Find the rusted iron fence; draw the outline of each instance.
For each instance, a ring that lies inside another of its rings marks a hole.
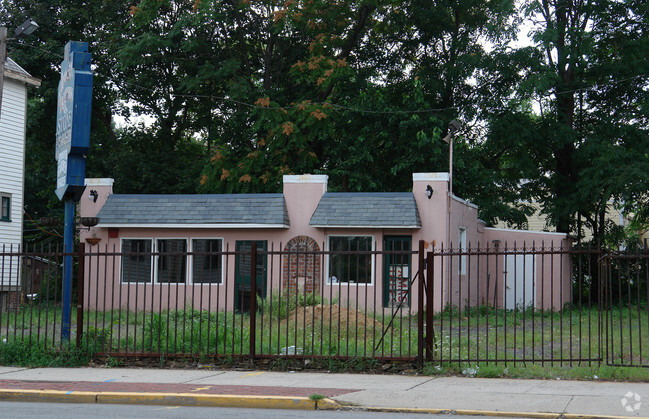
[[[424,241],[413,249],[408,245],[372,250],[351,247],[324,251],[283,247],[276,249],[261,242],[243,242],[234,249],[207,242],[191,251],[173,246],[153,250],[135,241],[126,249],[81,245],[73,254],[75,278],[70,343],[61,340],[61,279],[65,254],[58,248],[20,249],[3,247],[0,256],[0,336],[7,341],[24,341],[55,349],[70,344],[103,356],[176,357],[270,359],[366,359],[477,365],[485,363],[582,365],[603,362],[613,365],[646,366],[649,348],[648,263],[647,254],[603,254],[597,250],[564,249],[541,243],[432,250]],[[380,248],[375,242],[369,249]]]
[[[605,278],[605,304],[604,317],[606,336],[606,361],[608,365],[623,366],[634,366],[649,367],[649,342],[646,337],[649,333],[649,310],[648,306],[649,296],[649,252],[638,254],[630,254],[622,252],[614,252],[602,257],[602,268]]]
[[[443,279],[427,289],[427,299],[435,309],[432,313],[426,312],[427,358],[437,364],[457,362],[474,365],[491,362],[518,365],[556,363],[563,365],[581,365],[601,362],[603,358],[603,334],[600,273],[598,269],[599,251],[556,248],[545,243],[524,243],[510,248],[506,242],[503,246],[464,250],[444,250],[427,254],[427,270],[440,273]]]
[[[61,348],[61,318],[62,282],[64,254],[59,246],[41,246],[37,248],[22,249],[16,245],[3,245],[0,250],[0,333],[3,343],[15,340],[19,340],[41,345],[45,348]]]
[[[384,307],[380,288],[375,285],[381,276],[382,259],[399,255],[410,258],[413,252],[407,251],[382,252],[353,250],[332,252],[280,251],[258,247],[258,243],[252,242],[244,248],[233,250],[226,248],[216,252],[138,252],[124,253],[113,251],[87,252],[84,257],[85,276],[91,278],[83,292],[84,317],[83,326],[84,334],[102,340],[101,350],[109,355],[131,356],[181,355],[185,356],[266,358],[284,356],[299,358],[367,358],[413,360],[417,352],[417,325],[413,307],[406,301]],[[124,262],[126,258],[145,258],[147,265]],[[162,274],[174,270],[174,274]]]

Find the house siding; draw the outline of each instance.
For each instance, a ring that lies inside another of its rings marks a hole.
[[[21,244],[22,230],[22,219],[25,143],[24,144],[25,132],[26,90],[24,84],[10,79],[5,79],[0,124],[0,193],[11,194],[11,222],[0,222],[0,244],[15,245]]]
[[[551,225],[546,214],[541,213],[542,208],[541,203],[533,200],[530,204],[534,209],[534,213],[526,218],[527,225],[520,230],[533,231],[556,232],[556,227]],[[624,215],[614,201],[610,200],[607,205],[606,215],[605,216],[606,220],[611,222],[616,225],[624,227],[628,225],[628,217]],[[581,240],[585,242],[591,241],[593,237],[592,231],[584,225],[582,231],[584,235]],[[499,221],[494,227],[504,229],[509,229],[513,227],[502,221]],[[649,231],[644,231],[640,236],[643,238],[649,238]]]
[[[21,243],[23,218],[22,212],[24,197],[24,177],[26,109],[26,89],[23,83],[5,77],[0,124],[0,193],[10,195],[11,201],[10,221],[0,221],[0,248],[6,251],[18,249]],[[7,281],[6,277],[2,286],[17,285],[17,271],[12,269],[12,275]]]

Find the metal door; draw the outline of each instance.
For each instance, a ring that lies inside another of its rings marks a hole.
[[[395,251],[402,251],[406,253],[393,254],[387,253],[384,256],[384,267],[383,298],[385,307],[395,306],[400,304],[404,307],[408,307],[410,303],[410,293],[408,289],[408,284],[411,277],[411,256],[412,240],[411,236],[386,236],[384,239],[384,250],[388,252]]]
[[[235,248],[236,252],[235,265],[235,300],[234,307],[236,311],[243,312],[248,312],[250,307],[251,277],[251,253],[252,241],[236,241]],[[267,283],[267,255],[257,255],[256,262],[256,294],[262,298],[266,295]],[[256,240],[258,251],[266,252],[267,248],[267,241]]]

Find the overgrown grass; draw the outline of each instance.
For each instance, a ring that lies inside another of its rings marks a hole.
[[[471,307],[464,310],[452,307],[433,315],[432,364],[456,373],[478,366],[477,376],[530,376],[550,378],[559,372],[571,371],[586,377],[593,366],[612,364],[649,365],[649,317],[647,306],[616,307],[604,313],[593,308],[569,306],[560,311],[544,311],[530,309],[496,310],[486,306]],[[2,363],[30,365],[63,364],[74,357],[81,366],[98,353],[106,354],[114,360],[121,354],[140,354],[147,357],[186,356],[209,360],[217,357],[249,355],[252,331],[249,314],[220,311],[212,312],[196,310],[191,307],[175,310],[133,312],[126,310],[84,313],[83,344],[78,350],[60,343],[60,309],[35,305],[24,307],[20,311],[0,316],[0,338],[9,340],[0,350]],[[272,356],[278,364],[285,358],[357,359],[398,358],[416,359],[418,351],[418,334],[416,316],[393,316],[382,313],[357,313],[350,305],[335,305],[305,293],[287,295],[276,294],[260,302],[255,324],[255,351],[257,355]],[[617,370],[606,374],[591,373],[614,380],[625,375]],[[73,313],[71,335],[73,343],[76,336],[76,313]]]
[[[88,365],[102,349],[105,344],[106,337],[101,333],[90,333],[82,341],[82,345],[77,348],[75,342],[69,341],[57,347],[52,346],[49,342],[33,340],[32,341],[16,338],[5,338],[0,345],[0,365],[13,365],[27,367],[75,367]]]

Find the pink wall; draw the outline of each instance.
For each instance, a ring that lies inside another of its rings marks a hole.
[[[530,298],[534,297],[534,306],[538,308],[559,310],[572,299],[571,256],[567,253],[571,248],[571,241],[566,234],[559,233],[539,232],[491,228],[485,228],[485,240],[494,251],[497,244],[501,252],[517,254],[518,256],[514,269],[533,269],[534,275],[534,284]],[[489,302],[495,301],[497,305],[502,307],[505,301],[505,271],[513,267],[507,267],[505,255],[499,254],[497,260],[493,257],[488,271],[492,279],[487,289],[487,282],[482,283],[483,294],[487,296]],[[538,251],[545,248],[546,253],[533,255],[534,251]],[[522,290],[515,290],[520,296]],[[554,252],[548,250],[553,248]]]
[[[424,240],[430,244],[424,251],[430,252],[442,246],[446,247],[448,208],[448,173],[414,173],[413,178],[413,192],[418,208],[422,224],[422,228],[413,234],[413,248],[418,249],[418,240]],[[442,302],[447,300],[448,286],[443,286],[442,280],[448,277],[442,264],[436,263],[434,267],[434,306],[435,310],[440,310],[443,306]],[[427,185],[431,185],[434,192],[430,200],[425,193]],[[414,257],[413,262],[413,273],[418,271],[418,258]],[[413,301],[417,301],[418,295],[418,287],[414,286],[413,291]]]
[[[382,251],[385,236],[412,236],[412,250],[417,250],[419,239],[427,242],[426,252],[446,250],[449,231],[453,247],[457,249],[460,227],[466,232],[466,250],[444,257],[434,257],[434,307],[436,311],[448,305],[461,306],[487,303],[502,306],[505,297],[503,268],[505,256],[500,254],[500,262],[470,253],[479,246],[493,248],[493,240],[500,240],[502,246],[507,242],[509,246],[534,243],[538,247],[543,243],[566,248],[570,245],[565,235],[486,228],[478,218],[477,207],[455,197],[451,200],[451,222],[448,231],[448,173],[413,173],[413,192],[422,225],[419,229],[315,228],[308,224],[327,186],[327,175],[285,176],[283,191],[290,222],[290,228],[227,229],[167,228],[80,228],[81,241],[91,238],[101,239],[98,245],[86,245],[87,252],[93,254],[86,259],[86,298],[90,308],[117,307],[136,309],[181,308],[188,304],[195,308],[230,309],[234,306],[235,256],[230,253],[223,260],[225,279],[222,284],[165,284],[121,284],[119,260],[110,254],[121,251],[120,239],[129,238],[221,238],[224,252],[234,252],[238,240],[268,240],[268,250],[281,251],[291,239],[298,236],[308,236],[316,242],[321,250],[325,250],[328,235],[372,236],[376,251]],[[322,284],[320,292],[328,301],[337,300],[340,304],[351,308],[367,306],[369,311],[391,310],[383,307],[384,276],[383,255],[373,255],[373,284],[331,284],[327,281],[328,269],[325,257],[320,261]],[[560,308],[570,297],[570,269],[568,257],[536,257],[536,281],[544,287],[535,287],[537,307]],[[112,179],[88,179],[86,191],[80,202],[79,210],[82,217],[96,216],[112,191]],[[268,257],[267,291],[281,288],[282,259],[278,254]],[[409,275],[411,279],[419,271],[418,257],[413,254]],[[416,281],[410,295],[411,305],[416,312],[418,293]],[[99,196],[96,204],[87,198],[90,189],[96,190]],[[428,184],[434,190],[430,200],[425,194]],[[108,252],[107,256],[97,257],[97,251]],[[116,237],[109,237],[109,230],[113,231]]]

